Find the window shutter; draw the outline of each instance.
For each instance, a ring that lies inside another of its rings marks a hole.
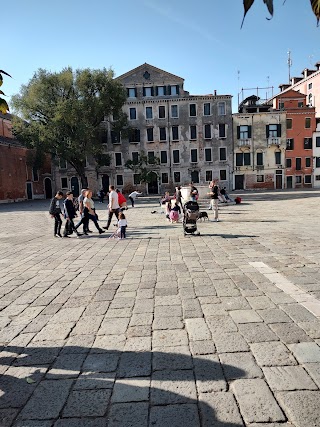
[[[156,86],[156,96],[158,96],[158,86]]]
[[[176,89],[178,96],[179,94],[179,85],[176,85]]]
[[[136,98],[137,96],[137,88],[134,88],[135,96]]]
[[[144,88],[143,86],[143,96],[146,96],[145,86]]]
[[[166,86],[162,87],[164,88],[164,95],[168,94],[167,93],[167,87]]]
[[[277,137],[281,137],[281,124],[277,124]]]
[[[250,126],[252,125],[248,126],[248,137],[250,140],[252,133],[252,126]]]
[[[240,139],[240,126],[237,126],[237,139]]]
[[[137,142],[140,142],[140,129],[137,129]]]
[[[129,89],[127,87],[127,97],[129,97]]]
[[[151,87],[151,96],[154,96],[154,87]]]
[[[171,95],[171,86],[170,85],[166,88],[168,89],[168,93],[166,94]]]
[[[266,125],[266,138],[269,138],[269,125]]]

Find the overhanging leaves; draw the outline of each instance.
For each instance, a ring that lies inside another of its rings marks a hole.
[[[9,109],[7,102],[2,98],[0,98],[0,111],[2,114],[6,114]]]
[[[246,15],[249,10],[254,2],[254,0],[243,0],[244,10],[244,14],[243,19],[241,24],[241,28],[242,28],[244,21]]]
[[[320,13],[320,0],[310,0],[311,2],[311,6],[314,13],[317,19],[317,25],[319,25]]]

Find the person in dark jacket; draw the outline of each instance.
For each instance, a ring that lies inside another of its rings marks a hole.
[[[62,219],[61,217],[62,213],[61,206],[61,202],[63,197],[63,193],[62,191],[58,191],[51,201],[49,211],[49,213],[54,220],[55,220],[54,227],[54,237],[62,237],[61,233]]]
[[[82,234],[77,231],[74,224],[73,219],[77,216],[76,211],[73,200],[73,196],[72,192],[68,191],[66,194],[66,198],[64,202],[64,217],[66,218],[66,222],[64,230],[63,237],[68,238],[68,231],[70,230],[72,233],[74,230],[79,238]]]

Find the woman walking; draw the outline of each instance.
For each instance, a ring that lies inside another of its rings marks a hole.
[[[94,206],[94,202],[92,199],[92,192],[91,190],[87,190],[85,194],[85,197],[83,201],[84,211],[83,213],[84,215],[85,220],[89,221],[90,218],[93,222],[94,222],[95,226],[99,232],[99,234],[106,232],[102,229],[101,229],[98,223],[97,215],[96,215]],[[78,223],[75,228],[76,230],[78,227]],[[87,235],[87,232],[83,233]]]

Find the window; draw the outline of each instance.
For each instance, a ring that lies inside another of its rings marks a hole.
[[[319,168],[320,166],[320,157],[317,157],[315,158],[316,162],[316,167]]]
[[[312,107],[313,104],[312,99],[312,93],[310,93],[308,97],[308,102],[310,107]]]
[[[128,97],[132,98],[137,96],[137,92],[136,88],[129,88],[128,87],[127,92]]]
[[[291,168],[292,166],[292,159],[291,158],[287,158],[286,161],[286,168]]]
[[[206,124],[204,127],[204,135],[205,139],[211,139],[212,135],[211,137],[211,126],[210,124]]]
[[[242,166],[243,164],[243,153],[236,153],[236,166]]]
[[[180,154],[179,150],[173,150],[173,163],[176,164],[180,163]]]
[[[311,167],[311,158],[310,157],[308,158],[309,157],[305,158],[305,164],[307,168]]]
[[[148,154],[148,161],[150,164],[154,164],[155,159],[155,155],[154,151],[148,151],[147,156]]]
[[[320,181],[320,175],[316,175],[315,177],[316,181]]]
[[[320,137],[316,137],[316,147],[320,147]]]
[[[38,171],[36,167],[33,167],[32,170],[32,177],[34,182],[38,182],[39,180],[39,176]]]
[[[121,166],[122,164],[122,153],[115,153],[115,165],[117,166]]]
[[[129,111],[129,116],[130,120],[136,120],[136,108],[130,108]]]
[[[146,107],[146,119],[152,119],[153,117],[153,112],[152,107]]]
[[[152,97],[153,95],[153,88],[151,87],[144,87],[143,90],[143,96],[146,97]]]
[[[67,163],[65,159],[59,158],[59,165],[60,169],[67,169]]]
[[[257,179],[256,177],[257,182],[264,182],[264,175],[257,175]]]
[[[174,182],[176,183],[180,183],[180,178],[181,180],[180,176],[180,172],[174,172]]]
[[[138,164],[139,160],[139,152],[132,152],[132,160],[133,164]]]
[[[287,120],[286,118],[286,125],[287,129],[292,129],[292,119],[288,118]]]
[[[281,137],[281,125],[279,124],[271,124],[266,126],[266,137],[269,138],[274,138]]]
[[[246,166],[251,165],[251,154],[249,153],[244,153],[243,160],[244,158],[244,165]]]
[[[159,119],[164,119],[166,117],[165,110],[165,106],[159,106],[158,109],[159,115]]]
[[[257,166],[263,166],[264,162],[263,164],[263,154],[262,152],[258,152],[257,154],[256,163],[257,161]]]
[[[153,127],[148,127],[147,130],[147,141],[149,142],[153,142],[154,140],[154,136]]]
[[[162,173],[161,177],[162,183],[163,184],[168,184],[169,182],[169,177],[168,173]]]
[[[312,89],[312,82],[308,84],[308,88],[309,90]]]
[[[190,140],[196,140],[197,138],[197,129],[196,125],[191,125],[190,128]]]
[[[113,144],[119,144],[121,142],[121,138],[120,133],[119,131],[113,131],[112,129],[111,134],[111,140]]]
[[[219,124],[219,138],[226,138],[226,125],[224,124]]]
[[[226,106],[225,102],[219,102],[218,105],[218,115],[226,115]]]
[[[189,116],[194,117],[192,116],[196,116],[196,104],[190,104],[189,107]]]
[[[286,149],[289,150],[293,150],[294,148],[294,139],[292,138],[290,138],[286,140]]]
[[[196,149],[191,149],[190,152],[190,159],[191,163],[195,163],[198,162],[198,150]]]
[[[140,142],[140,130],[138,129],[130,129],[129,136],[129,142],[134,143]]]
[[[133,180],[135,185],[140,184],[141,181],[140,174],[133,174]]]
[[[312,138],[304,138],[304,149],[312,149]]]
[[[209,170],[205,172],[205,180],[208,182],[212,181],[213,177],[212,171],[210,170]]]
[[[119,186],[123,186],[123,175],[116,175],[116,185]]]
[[[227,171],[225,170],[220,170],[219,174],[220,176],[220,181],[226,181],[227,179]]]
[[[298,104],[298,108],[303,108],[304,106],[304,102],[303,101],[299,101]]]
[[[279,109],[284,109],[284,102],[279,101]]]
[[[251,126],[245,125],[239,125],[241,126],[237,126],[237,139],[250,139],[251,137]]]
[[[160,134],[160,141],[165,141],[167,140],[166,133],[166,129],[165,127],[161,127],[159,128]]]
[[[212,149],[210,148],[205,148],[205,161],[210,162],[212,161]]]
[[[172,126],[172,140],[175,141],[179,140],[179,127],[177,126]]]
[[[209,103],[204,103],[204,108],[203,112],[204,110],[203,114],[204,116],[208,116],[211,115],[211,104]]]
[[[296,170],[301,170],[301,158],[296,158]]]
[[[163,164],[167,164],[168,159],[167,158],[167,151],[160,151],[160,163]]]
[[[163,96],[166,95],[166,87],[164,86],[157,86],[156,90],[156,94],[159,96]]]
[[[170,95],[178,95],[179,93],[179,86],[177,85],[171,85],[170,88]]]
[[[174,118],[178,118],[178,105],[171,105],[171,117]]]
[[[304,179],[305,184],[311,184],[311,175],[306,175],[305,174]]]
[[[296,184],[301,184],[302,182],[302,177],[300,176],[296,176],[295,178]]]
[[[68,188],[68,178],[64,177],[62,178],[61,179],[61,188],[64,189]]]
[[[305,128],[311,128],[311,118],[305,118]]]
[[[226,147],[220,147],[219,150],[219,160],[222,161],[226,161],[227,159],[227,154]]]
[[[279,151],[275,152],[275,163],[276,165],[280,165],[281,163],[281,152],[277,152]]]

